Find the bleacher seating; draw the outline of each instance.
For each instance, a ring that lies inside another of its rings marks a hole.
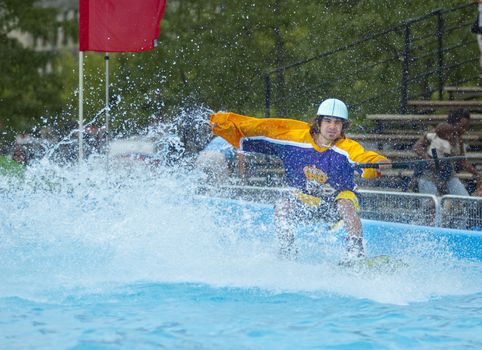
[[[349,134],[349,136],[363,144],[366,148],[376,150],[390,158],[394,162],[418,158],[411,149],[415,143],[424,133],[434,129],[436,125],[447,120],[449,110],[460,108],[465,108],[471,111],[472,129],[464,137],[464,142],[466,146],[466,155],[475,166],[482,170],[482,132],[481,128],[482,114],[473,112],[482,112],[482,101],[475,99],[482,95],[482,87],[456,87],[452,86],[444,88],[450,100],[412,100],[407,102],[416,113],[402,115],[392,114],[376,114],[368,115],[367,119],[375,123],[374,133],[366,134]],[[395,186],[404,186],[413,174],[413,170],[409,169],[396,170],[392,169],[384,172],[386,182]],[[472,175],[466,172],[462,172],[457,175],[462,179],[468,181],[472,179]],[[364,182],[365,187],[371,185]]]
[[[482,96],[482,87],[447,87],[446,92],[451,100],[445,101],[409,101],[409,105],[413,106],[415,110],[421,113],[403,114],[371,114],[366,116],[367,120],[373,122],[374,128],[370,133],[348,132],[347,136],[361,143],[366,149],[376,151],[388,157],[393,162],[410,160],[418,158],[412,150],[413,145],[424,133],[434,129],[436,125],[447,120],[449,110],[462,107],[479,113],[470,113],[473,127],[463,138],[466,145],[466,154],[469,159],[478,169],[482,170],[482,101],[469,99]],[[247,158],[247,172],[244,180],[244,184],[252,185],[275,186],[282,184],[284,172],[280,161],[273,157],[257,156]],[[413,176],[414,169],[388,169],[383,171],[383,176],[376,180],[366,180],[359,178],[357,182],[361,188],[378,189],[406,190]],[[467,172],[461,172],[457,174],[463,181],[472,181],[472,175]]]
[[[482,101],[466,100],[410,100],[407,105],[411,106],[420,112],[427,112],[437,110],[447,110],[454,109],[463,108],[467,109],[472,112],[482,112]]]
[[[467,87],[463,86],[448,86],[444,88],[444,91],[448,93],[448,96],[449,100],[453,100],[457,97],[464,99],[470,99],[476,97],[482,97],[482,87],[478,86]]]

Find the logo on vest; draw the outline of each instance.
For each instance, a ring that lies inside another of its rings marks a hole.
[[[326,174],[326,173],[319,169],[314,166],[305,166],[303,169],[305,176],[308,181],[315,181],[321,184],[323,184],[327,182],[328,178]]]
[[[316,167],[317,166],[305,166],[303,169],[306,179],[307,179],[306,184],[306,190],[309,194],[320,197],[329,195],[334,194],[335,190],[328,182],[328,177],[326,173]]]

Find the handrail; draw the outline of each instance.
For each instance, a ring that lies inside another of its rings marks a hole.
[[[394,28],[378,33],[369,35],[358,40],[352,43],[344,45],[335,49],[316,55],[304,60],[296,62],[292,64],[285,66],[276,68],[267,72],[267,74],[278,73],[281,71],[285,71],[292,68],[311,62],[311,61],[325,57],[341,51],[343,51],[356,46],[366,41],[371,40],[388,33],[394,31]]]
[[[375,34],[371,34],[361,38],[352,43],[344,45],[335,49],[316,55],[301,61],[296,62],[292,64],[281,67],[276,68],[271,70],[267,72],[268,74],[277,73],[281,71],[285,71],[303,64],[305,64],[317,59],[322,58],[358,45],[359,44],[376,38],[397,30],[402,29],[407,25],[421,21],[428,18],[432,17],[440,12],[445,13],[454,12],[451,10],[455,10],[469,6],[472,6],[472,4],[466,4],[444,11],[439,9],[432,12],[428,14],[408,20],[396,26],[381,32]]]
[[[376,196],[382,196],[393,204],[394,209],[400,204],[401,200],[409,204],[411,200],[420,200],[425,201],[424,208],[429,202],[433,203],[431,214],[431,225],[438,227],[449,227],[453,228],[466,229],[471,227],[447,226],[446,219],[451,216],[453,210],[459,211],[464,209],[469,202],[471,207],[477,209],[462,214],[465,220],[470,220],[477,223],[476,227],[482,227],[482,198],[478,197],[449,195],[437,196],[429,194],[393,191],[360,189],[356,191],[363,196],[361,203],[361,214],[370,207],[364,209],[363,204],[365,200],[371,197],[376,200],[370,201],[376,206],[375,209],[384,210],[384,203],[380,203]],[[213,186],[207,186],[199,187],[198,194],[216,197],[222,197],[227,196],[234,199],[241,199],[249,201],[262,202],[273,204],[278,199],[290,193],[294,189],[289,187],[281,187],[245,186],[235,185]],[[396,222],[405,220],[406,212],[394,210],[389,213],[391,218]],[[443,204],[450,199],[452,205],[448,206]],[[412,208],[412,214],[417,213],[417,209]]]
[[[449,54],[476,41],[469,41],[467,35],[457,44],[450,42],[447,38],[466,28],[470,36],[468,13],[463,16],[457,15],[457,20],[448,20],[447,15],[475,6],[473,3],[459,5],[448,9],[436,9],[424,15],[409,19],[385,30],[363,36],[359,39],[354,41],[284,66],[267,70],[264,75],[265,97],[265,116],[270,117],[273,100],[278,110],[277,114],[282,116],[286,113],[282,110],[296,97],[300,96],[303,91],[323,91],[322,95],[326,95],[329,91],[336,90],[341,80],[350,86],[357,81],[365,81],[369,75],[364,71],[383,71],[387,66],[391,66],[391,81],[393,81],[394,68],[401,70],[398,84],[393,83],[382,90],[399,91],[400,101],[388,104],[392,106],[399,105],[399,113],[404,114],[408,112],[408,100],[416,96],[428,96],[414,94],[417,82],[423,82],[432,79],[425,92],[430,93],[436,90],[441,100],[444,85],[460,79],[460,77],[453,79],[449,72],[453,70],[461,70],[476,59],[469,58],[461,62],[451,60]],[[358,60],[362,65],[355,64],[341,76],[336,76],[336,81],[326,72],[323,84],[319,82],[315,84],[305,83],[302,88],[297,87],[286,77],[296,74],[301,67],[307,64],[324,61],[329,57],[350,59],[356,51],[368,50],[372,57],[380,56],[380,60],[364,62],[362,57]],[[359,105],[368,101],[374,103],[382,98],[375,88],[374,94],[361,96],[361,101],[350,101],[351,107]],[[276,83],[272,83],[272,75],[277,75]],[[379,64],[383,68],[377,68]],[[429,28],[433,29],[428,33]]]

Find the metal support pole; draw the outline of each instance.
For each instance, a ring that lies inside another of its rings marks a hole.
[[[106,141],[105,139],[106,144],[106,148],[108,148],[109,140],[110,137],[109,132],[109,125],[110,121],[109,120],[110,114],[109,93],[109,54],[107,51],[105,54],[105,125]]]
[[[408,84],[409,74],[410,52],[410,27],[411,23],[407,22],[405,26],[404,35],[404,46],[402,68],[402,80],[401,89],[400,112],[402,114],[407,114],[408,94]]]
[[[269,73],[266,73],[264,78],[265,94],[265,117],[268,118],[270,117],[271,89],[271,84],[270,77]]]
[[[79,163],[82,162],[84,156],[83,147],[83,131],[84,127],[83,122],[83,52],[79,50],[79,102],[78,113],[79,111],[78,120],[78,148],[79,146],[78,153],[78,159]]]
[[[443,100],[444,77],[444,65],[443,46],[444,24],[444,19],[442,13],[439,11],[437,14],[437,41],[438,45],[437,49],[438,53],[438,63],[437,68],[438,84],[438,88],[439,100]]]

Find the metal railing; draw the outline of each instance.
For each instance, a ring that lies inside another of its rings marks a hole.
[[[482,198],[447,195],[440,197],[424,194],[395,192],[387,191],[359,190],[360,198],[360,216],[364,219],[402,223],[426,226],[431,226],[469,230],[482,230]],[[273,204],[282,197],[287,195],[292,189],[284,187],[278,188],[268,187],[228,185],[230,186],[204,186],[199,188],[198,193],[204,195],[215,197],[236,199],[269,204]]]
[[[447,84],[456,85],[478,79],[479,69],[478,61],[479,57],[475,36],[469,30],[475,18],[475,7],[470,3],[447,9],[438,9],[423,16],[407,20],[399,25],[378,33],[370,34],[358,40],[283,67],[278,67],[267,72],[264,77],[265,91],[265,116],[295,116],[305,112],[312,114],[321,97],[335,96],[349,102],[351,112],[356,116],[361,117],[368,113],[383,111],[387,113],[406,113],[408,109],[408,100],[421,97],[429,98],[435,93],[442,100],[443,89]]]
[[[414,193],[391,192],[367,190],[360,190],[360,217],[367,219],[430,226],[440,226],[440,219],[439,200],[436,196]]]
[[[443,227],[476,230],[482,230],[482,198],[448,195],[441,197],[440,208],[442,220],[440,225]]]

